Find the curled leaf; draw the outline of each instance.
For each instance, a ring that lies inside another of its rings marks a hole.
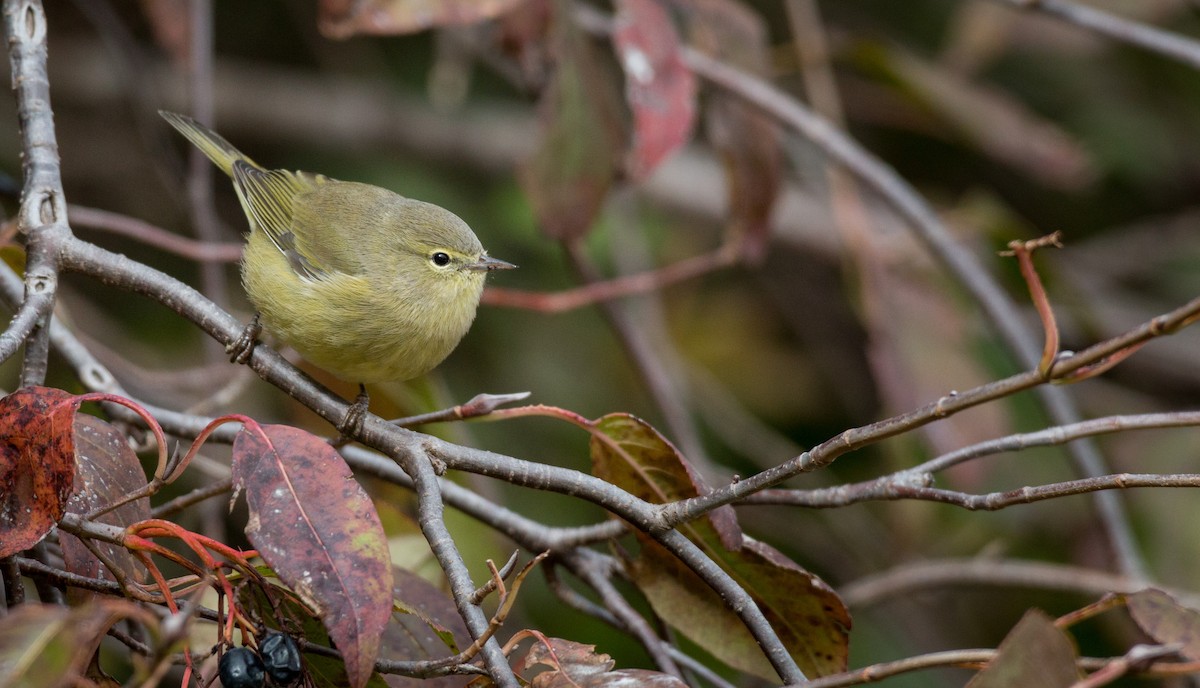
[[[614,670],[615,663],[609,655],[595,652],[595,646],[562,639],[541,637],[517,663],[518,671],[527,672],[532,669],[542,668],[547,669],[535,675],[529,684],[535,688],[616,688],[628,686],[641,686],[651,688],[683,688],[687,685],[675,677],[659,672],[634,669]]]

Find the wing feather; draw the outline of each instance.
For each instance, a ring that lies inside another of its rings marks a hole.
[[[303,278],[313,280],[327,276],[327,271],[305,255],[297,244],[294,227],[295,217],[295,204],[297,196],[313,191],[329,179],[321,175],[293,172],[282,170],[266,170],[237,160],[232,167],[234,185],[244,210],[257,230],[262,232],[285,257],[294,271]]]

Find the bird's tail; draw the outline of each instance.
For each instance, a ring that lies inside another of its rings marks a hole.
[[[189,117],[160,109],[159,114],[181,133],[227,175],[232,176],[234,162],[241,160],[255,167],[259,166],[215,132]]]

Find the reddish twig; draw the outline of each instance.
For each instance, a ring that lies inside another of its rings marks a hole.
[[[139,219],[104,210],[69,204],[68,211],[71,223],[77,227],[86,227],[124,236],[182,257],[201,262],[223,262],[232,263],[240,260],[242,252],[242,243],[199,241],[178,235]]]
[[[560,313],[596,303],[649,292],[735,264],[740,258],[738,246],[731,242],[714,251],[689,258],[651,271],[619,277],[558,292],[536,292],[490,287],[485,292],[481,302],[493,306],[519,308],[546,313]]]
[[[1034,250],[1048,246],[1061,247],[1061,232],[1056,232],[1030,241],[1013,241],[1008,244],[1009,250],[1001,253],[1002,256],[1013,256],[1017,258],[1020,270],[1029,290],[1031,298],[1042,323],[1044,334],[1043,352],[1037,368],[1043,375],[1048,373],[1058,354],[1060,340],[1058,327],[1043,284],[1033,264],[1032,255]]]

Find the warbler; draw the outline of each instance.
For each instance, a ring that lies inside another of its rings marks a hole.
[[[230,178],[250,227],[241,265],[242,283],[264,327],[310,362],[344,380],[361,384],[410,379],[424,374],[442,362],[460,342],[474,320],[487,272],[517,267],[490,256],[464,220],[440,206],[405,197],[371,184],[341,181],[315,173],[267,169],[254,162],[213,131],[186,116],[160,110],[160,114]],[[257,333],[252,331],[235,357],[247,358]]]

